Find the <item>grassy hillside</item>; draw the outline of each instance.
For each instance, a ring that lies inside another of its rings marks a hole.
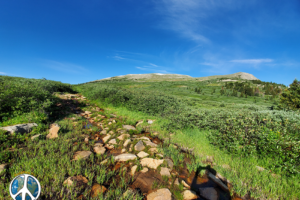
[[[82,84],[75,87],[90,99],[110,105],[116,108],[124,108],[131,112],[141,112],[153,117],[165,120],[161,128],[168,132],[192,132],[187,130],[204,130],[207,134],[196,137],[192,135],[188,137],[182,136],[191,143],[200,139],[208,141],[208,146],[212,147],[222,155],[229,154],[236,161],[242,158],[245,165],[250,160],[268,171],[275,176],[278,175],[282,177],[281,185],[288,191],[299,190],[300,166],[299,152],[300,148],[300,123],[300,117],[299,112],[287,112],[274,109],[278,104],[280,94],[285,87],[284,85],[264,82],[257,80],[250,81],[240,80],[233,82],[222,82],[222,79],[214,79],[200,82],[196,80],[169,82],[171,81],[139,82],[125,79],[109,80],[94,83]],[[246,180],[247,190],[237,185],[235,190],[256,193],[261,196],[278,198],[282,197],[283,190],[270,185],[275,182],[267,180],[259,183]],[[257,173],[250,176],[244,174],[253,170],[247,167],[238,170],[245,175],[237,175],[243,178],[257,176],[253,178],[258,180],[261,174]],[[252,189],[259,187],[260,192]],[[297,191],[293,196],[300,195]]]
[[[185,168],[191,173],[199,166],[204,169],[208,167],[227,178],[233,193],[248,199],[299,199],[300,195],[300,123],[300,113],[296,111],[288,111],[277,110],[281,92],[285,89],[284,85],[254,80],[250,81],[238,79],[224,83],[224,78],[217,78],[204,81],[194,80],[160,81],[148,80],[138,81],[126,79],[112,79],[77,85],[71,85],[53,81],[0,76],[0,127],[31,122],[39,124],[30,133],[21,135],[9,135],[0,130],[0,164],[9,163],[6,175],[0,177],[0,189],[5,192],[0,194],[0,198],[9,199],[8,189],[10,180],[18,173],[22,171],[34,173],[43,186],[43,199],[57,198],[73,199],[82,194],[89,199],[93,183],[103,184],[110,189],[105,194],[105,199],[115,199],[126,191],[133,179],[125,176],[130,168],[115,168],[111,155],[92,155],[89,161],[72,162],[73,154],[79,150],[92,150],[96,138],[100,137],[100,131],[112,131],[117,134],[124,124],[136,125],[135,134],[141,134],[146,130],[152,133],[159,132],[159,137],[166,139],[162,144],[162,151],[173,160],[177,170]],[[64,187],[65,178],[75,175],[83,175],[88,178],[88,186],[84,189]],[[182,152],[171,150],[168,142],[194,149],[195,160],[189,164],[183,161]],[[45,139],[53,122],[60,126],[58,139]],[[87,124],[92,122],[80,116],[85,111],[93,111],[87,119],[101,124],[101,129],[97,126],[88,127]],[[170,189],[174,198],[181,199],[182,189]],[[144,199],[143,193],[135,193],[136,199]],[[165,182],[157,183],[156,187],[166,187],[167,179]],[[89,135],[93,138],[88,142],[81,137]],[[43,135],[36,140],[29,139],[38,134]],[[84,103],[81,93],[88,98],[88,103]],[[151,126],[147,123],[148,119],[156,120]],[[77,93],[76,95],[61,95],[68,92]],[[100,164],[106,159],[110,161],[106,164]],[[136,122],[143,122],[138,128]],[[133,199],[131,196],[122,199]],[[206,164],[199,164],[200,160]]]

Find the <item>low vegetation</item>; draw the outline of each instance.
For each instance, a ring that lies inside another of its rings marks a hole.
[[[85,121],[71,114],[69,110],[63,110],[59,105],[63,102],[53,93],[68,92],[80,92],[95,104],[102,107],[107,107],[121,115],[133,115],[127,119],[126,123],[133,125],[142,118],[149,118],[156,119],[157,123],[152,127],[152,131],[159,130],[163,137],[169,137],[171,141],[195,148],[194,152],[199,154],[202,160],[206,158],[203,154],[214,156],[216,169],[232,181],[232,190],[241,196],[248,194],[259,199],[299,199],[300,193],[300,139],[299,82],[295,80],[288,89],[282,84],[269,83],[257,80],[249,81],[238,79],[234,82],[223,82],[221,78],[204,81],[190,80],[172,82],[168,81],[144,82],[124,79],[100,81],[72,86],[68,84],[53,81],[18,78],[0,76],[0,127],[24,123],[34,122],[40,124],[31,133],[22,135],[9,135],[0,130],[0,142],[1,146],[0,163],[10,163],[14,166],[10,168],[5,180],[9,180],[16,173],[20,171],[30,171],[36,174],[44,174],[44,177],[38,177],[46,187],[45,192],[45,197],[50,198],[59,195],[64,198],[71,198],[76,197],[76,189],[66,190],[60,189],[65,177],[83,173],[90,181],[95,174],[97,184],[109,184],[114,191],[107,194],[106,198],[112,199],[128,189],[126,185],[130,183],[130,179],[124,176],[121,186],[116,184],[111,177],[122,172],[110,170],[110,164],[99,167],[98,163],[107,157],[92,158],[92,162],[69,162],[72,152],[79,149],[90,149],[82,142],[78,142],[75,146],[72,139],[77,139],[87,130],[83,128]],[[63,139],[54,141],[41,139],[37,141],[31,141],[30,137],[40,133],[45,136],[51,123],[57,122],[62,128]],[[172,159],[176,167],[182,167],[182,157],[169,146],[163,146],[161,150]],[[198,161],[185,166],[190,172],[195,171],[200,165]],[[73,126],[70,117],[76,117],[77,126]],[[1,190],[7,191],[7,184],[0,184]],[[91,190],[92,182],[89,182],[85,195]],[[142,194],[131,194],[138,199],[142,199]],[[112,126],[114,130],[122,125],[118,123]],[[219,166],[225,165],[231,165],[231,170]],[[257,166],[263,167],[264,172],[258,172]],[[78,106],[84,109],[86,105],[79,102]],[[131,135],[140,133],[142,129],[130,133]],[[99,110],[100,115],[110,115]],[[181,198],[176,192],[172,190],[172,194]],[[110,173],[103,174],[109,167]],[[176,133],[171,138],[170,133]],[[20,148],[26,149],[19,152]]]

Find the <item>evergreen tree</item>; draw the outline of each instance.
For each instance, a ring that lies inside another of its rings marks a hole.
[[[291,85],[290,83],[290,88],[287,89],[281,94],[280,99],[280,108],[284,108],[294,110],[299,110],[300,108],[300,80],[299,82],[296,78]]]

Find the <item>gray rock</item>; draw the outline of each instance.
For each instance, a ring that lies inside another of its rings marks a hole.
[[[142,141],[139,141],[134,147],[135,150],[137,151],[141,151],[145,149],[145,147]]]
[[[167,161],[168,166],[170,169],[171,171],[173,168],[174,164],[171,159],[165,159],[165,161]]]
[[[137,156],[133,154],[121,154],[119,155],[114,157],[114,160],[117,161],[121,161],[134,160],[138,157]]]
[[[207,188],[199,188],[200,194],[200,196],[208,200],[218,200],[218,194],[216,190],[214,188],[210,187],[205,187]]]
[[[18,133],[29,133],[31,131],[32,127],[39,126],[35,123],[29,123],[25,124],[18,124],[13,126],[1,127],[0,129],[6,130],[7,132],[11,134]]]
[[[154,143],[150,141],[144,141],[147,146],[153,147],[157,147],[157,144]]]

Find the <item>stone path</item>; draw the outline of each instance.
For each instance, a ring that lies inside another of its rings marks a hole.
[[[182,195],[185,200],[194,199],[205,199],[209,200],[226,199],[230,199],[228,186],[222,175],[223,180],[208,171],[201,180],[194,174],[194,178],[187,170],[183,168],[178,171],[179,168],[175,166],[171,158],[166,157],[159,149],[163,143],[160,139],[156,137],[157,133],[151,134],[146,132],[142,134],[136,132],[132,135],[131,131],[136,131],[136,127],[144,122],[139,120],[135,126],[125,124],[120,128],[115,131],[111,131],[107,132],[109,126],[115,123],[119,120],[117,115],[111,114],[110,118],[98,113],[103,113],[104,109],[95,106],[93,109],[84,111],[74,105],[70,104],[72,112],[87,119],[89,123],[85,125],[87,128],[96,127],[101,130],[95,136],[91,137],[88,135],[82,135],[85,143],[95,142],[93,151],[77,151],[73,156],[72,161],[76,162],[76,160],[81,159],[87,160],[93,154],[105,154],[112,155],[116,165],[119,163],[127,163],[127,173],[133,175],[133,183],[129,186],[132,191],[137,190],[141,191],[147,200],[167,200],[175,199],[170,190],[176,188],[182,185],[183,189]],[[88,183],[87,178],[81,175],[69,177],[64,181],[64,185],[72,185],[75,180],[78,185],[83,187]],[[91,192],[92,196],[106,192],[110,189],[98,184],[94,184]],[[53,139],[59,137],[58,133],[59,127],[54,123],[50,128],[47,139]],[[72,99],[86,102],[87,106],[89,104],[86,98],[82,96],[73,94],[71,95],[59,95],[61,99]],[[152,189],[154,184],[165,182],[167,179],[167,185],[164,185],[164,188]],[[178,145],[172,145],[175,147],[181,149],[182,152],[189,152],[189,149],[183,148]],[[145,122],[149,125],[155,123],[155,120],[149,119]],[[4,170],[5,165],[0,165],[0,171]],[[106,159],[99,164],[107,163]],[[40,136],[38,135],[31,138],[34,139]],[[103,122],[104,118],[108,123]]]

